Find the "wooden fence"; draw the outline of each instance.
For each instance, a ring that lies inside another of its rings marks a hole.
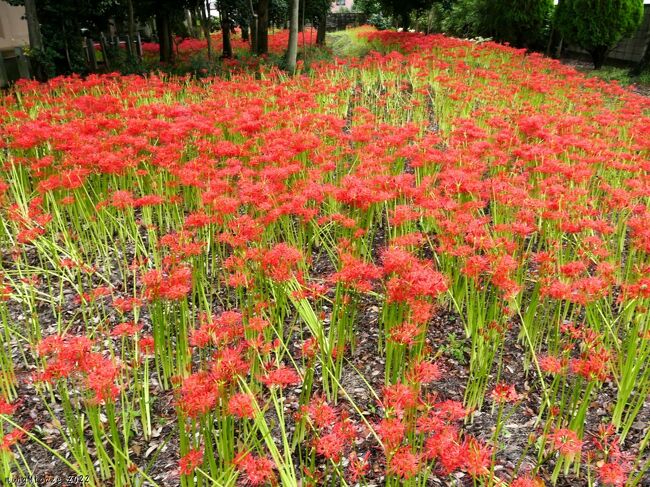
[[[328,13],[326,21],[327,31],[333,31],[344,30],[350,27],[353,27],[365,24],[367,21],[367,15],[360,13]]]

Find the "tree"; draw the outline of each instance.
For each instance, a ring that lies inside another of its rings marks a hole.
[[[109,17],[124,17],[124,12],[120,0],[8,0],[9,4],[25,6],[30,42],[34,50],[31,57],[37,68],[37,77],[42,77],[87,71],[86,60],[84,55],[82,29],[93,35],[105,28]]]
[[[233,54],[230,36],[231,26],[231,18],[233,6],[233,3],[226,0],[218,0],[216,4],[219,13],[222,36],[222,58],[232,58]]]
[[[517,47],[540,48],[544,46],[544,33],[550,20],[553,6],[553,0],[460,0],[452,3],[443,2],[443,8],[448,10],[447,18],[443,20],[444,30],[452,34],[463,37],[489,37],[501,42],[506,42]]]
[[[37,12],[35,0],[25,0],[25,15],[28,28],[28,32],[31,52],[32,66],[36,78],[40,81],[44,81],[48,78],[47,68],[41,60],[43,56],[43,41],[39,22]]]
[[[211,31],[210,24],[211,26],[210,13],[210,5],[209,0],[197,0],[196,10],[199,12],[199,16],[204,37],[205,37],[207,45],[207,57],[208,61],[212,61],[212,44]]]
[[[317,29],[316,43],[322,46],[325,42],[327,13],[330,9],[332,3],[328,0],[301,0],[299,19],[304,16],[304,19],[311,21],[311,23],[317,25]]]
[[[524,47],[539,48],[543,46],[544,29],[550,19],[553,6],[553,0],[483,0],[481,7],[481,28],[485,37],[491,37],[498,41],[507,42],[515,46]]]
[[[635,32],[642,20],[643,12],[643,0],[563,0],[557,8],[555,17],[556,27],[562,35],[565,41],[576,44],[587,51],[591,56],[596,70],[601,68],[609,52],[622,38]]]
[[[256,32],[257,40],[257,44],[256,53],[260,55],[268,54],[268,33],[269,11],[269,0],[258,0],[257,5],[257,28]]]
[[[412,12],[421,10],[427,7],[428,3],[426,0],[380,0],[380,4],[383,10],[394,17],[397,20],[399,27],[405,30],[410,27],[410,16]]]
[[[381,6],[378,0],[355,0],[353,4],[353,10],[364,13],[368,16],[381,14]]]
[[[296,69],[297,60],[298,38],[298,30],[299,4],[300,0],[291,0],[289,37],[288,46],[285,60],[287,72],[294,73]]]
[[[173,38],[175,33],[178,34],[184,27],[185,11],[196,7],[198,0],[134,0],[134,6],[137,17],[141,20],[146,20],[155,17],[155,20],[159,43],[160,61],[164,63],[173,63],[175,59],[174,46]]]

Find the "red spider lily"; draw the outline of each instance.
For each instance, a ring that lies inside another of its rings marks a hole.
[[[233,247],[243,247],[252,242],[256,241],[262,233],[264,227],[248,215],[243,215],[229,222],[229,229],[219,236],[220,241],[227,243]]]
[[[253,418],[255,415],[254,399],[249,393],[238,393],[230,396],[228,403],[228,409],[229,413],[240,418]]]
[[[441,469],[445,475],[449,474],[464,467],[466,464],[467,452],[463,445],[455,441],[450,441],[448,440],[434,446],[433,444],[437,440],[430,439],[427,440],[426,451],[428,456],[432,456],[433,452],[438,454],[434,457],[438,460]],[[444,445],[444,449],[440,447]]]
[[[434,298],[447,290],[447,280],[444,275],[434,270],[431,263],[427,263],[416,261],[411,261],[409,270],[401,269],[395,272],[395,276],[389,279],[386,285],[387,293],[387,300],[390,302],[408,302],[415,297],[427,297]],[[388,271],[384,261],[384,272]]]
[[[313,359],[318,351],[319,347],[317,339],[315,337],[311,337],[306,340],[302,343],[301,350],[302,356],[308,359]]]
[[[458,421],[467,417],[469,412],[459,401],[447,400],[442,402],[437,403],[434,405],[435,415],[448,422]]]
[[[492,450],[487,446],[480,443],[474,438],[469,438],[463,445],[466,451],[466,461],[465,470],[473,477],[481,477],[490,473],[490,466],[492,462]]]
[[[300,384],[302,380],[295,370],[284,366],[272,370],[258,379],[268,387],[276,387],[285,388],[292,385]]]
[[[192,272],[190,268],[185,266],[174,267],[166,276],[160,270],[150,270],[141,276],[141,280],[145,288],[145,295],[147,299],[152,300],[158,299],[177,300],[185,298],[192,288]]]
[[[43,371],[35,375],[36,380],[48,382],[54,382],[60,379],[73,378],[78,377],[83,379],[86,390],[92,392],[91,402],[97,404],[114,401],[119,394],[120,390],[115,383],[119,373],[119,368],[116,364],[99,353],[92,351],[93,342],[85,336],[67,336],[63,337],[52,335],[41,342],[38,347],[38,354],[48,359]]]
[[[414,363],[406,373],[406,378],[407,382],[419,384],[427,384],[439,380],[442,376],[442,372],[437,363],[425,361],[419,361]]]
[[[197,467],[199,467],[203,462],[203,456],[204,454],[202,449],[190,449],[187,454],[181,457],[179,464],[180,466],[180,471],[181,475],[189,475],[193,474]]]
[[[131,298],[113,297],[113,307],[121,313],[127,313],[133,311],[134,308],[140,308],[143,304],[142,300],[138,298]]]
[[[152,336],[142,336],[139,341],[139,346],[142,353],[146,355],[153,355],[154,349],[154,340]]]
[[[553,432],[547,434],[546,437],[549,442],[552,449],[558,451],[563,455],[571,457],[580,452],[583,445],[583,441],[579,439],[575,432],[566,428],[555,429]]]
[[[334,431],[317,438],[314,445],[317,453],[327,459],[337,463],[341,458],[347,445],[346,438],[337,432]]]
[[[369,470],[370,466],[369,460],[370,452],[368,452],[362,457],[358,457],[357,452],[352,452],[348,457],[348,473],[350,481],[354,483],[358,482],[367,475]]]
[[[13,415],[13,414],[17,408],[18,405],[9,403],[5,398],[0,397],[0,414],[7,415]]]
[[[401,443],[406,433],[407,427],[399,418],[395,417],[396,418],[388,418],[382,419],[376,428],[378,434],[386,451],[394,451]]]
[[[420,461],[418,456],[411,451],[410,447],[404,446],[397,450],[390,458],[387,469],[389,474],[395,475],[398,477],[406,480],[414,477],[420,471]]]
[[[261,485],[269,482],[273,482],[275,478],[275,472],[274,474],[275,465],[273,461],[265,457],[259,457],[249,453],[242,453],[237,456],[234,462],[238,470],[244,474],[248,483],[252,485]]]
[[[279,282],[283,282],[299,276],[298,264],[304,260],[300,250],[285,243],[280,243],[264,253],[261,263],[264,271],[271,279]]]
[[[497,403],[501,403],[516,402],[520,400],[521,396],[517,393],[514,385],[512,384],[499,383],[495,387],[491,394],[492,400]]]
[[[332,425],[336,420],[338,416],[334,408],[328,404],[326,402],[322,397],[317,396],[312,398],[309,404],[302,407],[302,413],[307,414],[314,425],[319,429],[323,429]]]
[[[268,320],[260,317],[255,316],[250,318],[249,318],[247,323],[245,323],[245,328],[248,330],[260,333],[269,328],[271,325]]]
[[[134,322],[123,322],[115,326],[111,331],[111,335],[114,336],[127,337],[131,337],[140,332],[143,326],[138,324]]]
[[[572,372],[585,378],[588,380],[596,380],[601,382],[606,381],[609,375],[611,355],[607,350],[600,349],[598,350],[593,350],[578,359],[572,359],[570,362],[570,368]]]
[[[563,359],[548,355],[539,358],[539,364],[541,369],[545,372],[551,374],[562,375],[566,373],[568,365],[568,361]]]
[[[219,394],[217,385],[212,376],[208,372],[200,371],[185,378],[179,392],[178,405],[181,410],[191,418],[195,418],[203,415],[209,412],[215,407]]]
[[[612,486],[625,486],[628,478],[628,470],[625,466],[618,463],[609,462],[601,465],[598,469],[598,476],[603,485]]]
[[[510,487],[544,487],[545,485],[544,481],[538,477],[519,477],[510,483]]]
[[[247,376],[251,366],[250,360],[245,355],[244,345],[240,345],[228,347],[217,350],[214,354],[210,372],[212,379],[216,382],[231,383],[236,381],[239,376]]]
[[[15,429],[10,432],[5,434],[2,438],[2,442],[0,444],[0,451],[6,452],[10,452],[11,447],[17,443],[23,441],[27,434],[23,427],[23,429]]]
[[[418,336],[422,334],[423,330],[421,326],[415,323],[405,322],[392,328],[387,339],[392,342],[402,345],[411,346],[418,342]]]
[[[206,243],[201,241],[195,241],[193,233],[182,231],[175,233],[171,233],[163,236],[160,240],[161,245],[168,248],[172,254],[173,258],[168,258],[167,261],[171,261],[170,264],[177,265],[178,261],[202,254]]]
[[[381,276],[381,270],[374,265],[365,263],[346,252],[340,253],[341,269],[330,277],[335,282],[339,282],[360,292],[368,292],[372,290],[373,282]]]
[[[417,391],[412,387],[402,383],[396,383],[396,384],[384,387],[382,391],[382,398],[381,402],[382,406],[385,410],[392,410],[400,414],[404,412],[404,410],[412,408],[418,405],[419,401],[419,396]]]
[[[119,394],[120,388],[114,383],[119,375],[119,370],[117,366],[111,362],[98,355],[94,355],[97,362],[92,371],[88,373],[86,380],[88,390],[92,391],[95,396],[91,398],[91,402],[95,404],[101,404],[114,401]]]

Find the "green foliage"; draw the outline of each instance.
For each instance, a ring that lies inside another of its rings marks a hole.
[[[633,33],[640,25],[643,15],[643,0],[562,0],[557,8],[555,18],[556,26],[567,42],[575,44],[581,47],[591,54],[595,67],[600,68],[610,50],[624,37]]]
[[[337,57],[361,57],[369,51],[371,47],[369,43],[365,37],[361,37],[356,34],[354,30],[348,29],[349,30],[335,32],[327,35],[328,45],[331,46],[332,54]]]
[[[410,27],[410,17],[412,13],[419,14],[430,6],[431,2],[427,0],[379,0],[382,9],[382,13],[387,14],[392,16],[399,26],[405,29]]]
[[[552,0],[459,0],[452,5],[446,18],[443,22],[443,28],[451,34],[463,37],[490,37],[502,42],[507,42],[515,46],[537,48],[542,47],[550,18],[553,4]]]
[[[269,0],[269,23],[277,25],[283,25],[287,21],[289,14],[289,2],[286,0]]]
[[[431,8],[416,16],[414,20],[416,25],[416,30],[419,31],[429,33],[438,32],[443,32],[443,22],[448,13],[448,9],[442,3],[434,3]]]
[[[481,29],[481,19],[479,7],[482,0],[457,0],[448,11],[446,17],[442,22],[442,27],[445,32],[452,35],[465,38],[478,36]]]
[[[50,78],[56,76],[56,67],[54,60],[57,56],[57,52],[47,46],[43,49],[31,49],[29,48],[25,49],[25,54],[30,60],[33,68],[37,67],[42,70],[43,79]]]
[[[353,11],[362,12],[369,16],[375,15],[381,13],[381,6],[378,0],[355,0],[352,7]]]
[[[467,356],[471,351],[465,339],[459,339],[454,333],[450,333],[447,335],[448,343],[444,349],[445,353],[460,364],[467,364]]]
[[[72,73],[70,72],[84,73],[87,69],[83,48],[83,39],[82,28],[91,36],[106,28],[109,17],[120,18],[123,14],[123,10],[119,0],[40,0],[36,2],[38,20],[40,24],[44,49],[38,53],[34,53],[34,58],[44,66],[49,75]],[[24,0],[12,0],[8,3],[15,5],[24,5]]]
[[[552,0],[490,0],[483,1],[481,22],[484,30],[484,36],[492,37],[496,40],[509,43],[521,47],[539,47],[543,45],[545,28],[549,22],[553,6]]]
[[[373,26],[378,30],[387,30],[390,26],[390,19],[386,18],[381,13],[377,13],[371,15],[368,19],[368,23]]]

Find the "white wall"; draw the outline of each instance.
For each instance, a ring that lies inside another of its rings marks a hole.
[[[11,6],[4,1],[0,0],[0,50],[10,49],[16,47],[28,45],[29,41],[27,25],[26,21],[22,18],[24,15],[24,7],[17,7]]]
[[[351,10],[352,7],[354,2],[353,0],[344,0],[344,5],[338,5],[338,3],[340,3],[335,0],[332,3],[331,10],[329,11],[333,12],[337,12],[344,8]]]

